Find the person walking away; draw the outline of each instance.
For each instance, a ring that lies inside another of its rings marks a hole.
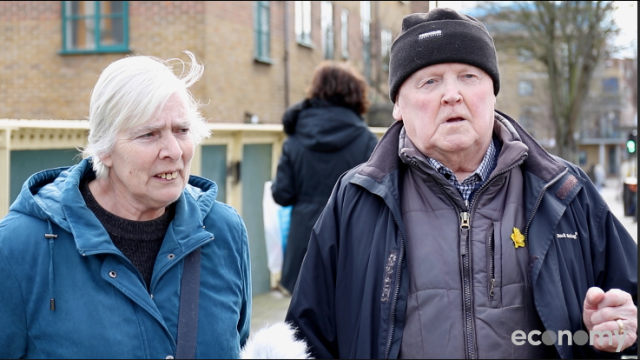
[[[367,85],[361,75],[354,69],[345,63],[333,62],[325,62],[316,67],[306,99],[288,109],[283,116],[284,131],[289,137],[285,140],[275,179],[273,180],[272,191],[275,202],[283,206],[293,205],[288,239],[284,255],[281,288],[288,293],[293,292],[298,276],[301,264],[306,252],[311,230],[325,205],[337,180],[342,173],[367,160],[377,143],[377,139],[364,122],[362,116],[368,110]]]

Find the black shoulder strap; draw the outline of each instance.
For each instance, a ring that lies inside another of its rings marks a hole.
[[[178,325],[176,359],[194,359],[196,352],[199,301],[200,287],[200,258],[201,252],[199,247],[185,257],[181,285]]]

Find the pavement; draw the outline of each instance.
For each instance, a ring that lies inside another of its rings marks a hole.
[[[254,296],[253,300],[251,330],[251,334],[264,327],[284,320],[291,298],[283,294],[280,291],[274,290],[267,293]],[[601,195],[607,203],[613,213],[628,231],[637,244],[638,231],[637,233],[637,222],[634,217],[624,216],[623,206],[621,201],[622,187],[621,180],[612,178],[607,180],[601,191]]]
[[[272,325],[278,322],[284,321],[291,297],[283,294],[283,293],[277,290],[272,290],[270,292],[254,296],[252,300],[252,313],[250,333],[252,334],[261,329],[269,325]]]

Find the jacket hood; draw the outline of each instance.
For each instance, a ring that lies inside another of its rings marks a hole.
[[[79,189],[81,179],[95,179],[95,174],[91,168],[90,157],[73,166],[44,170],[34,174],[26,180],[22,187],[20,194],[10,207],[10,211],[20,212],[39,219],[52,222],[69,232],[72,232],[72,227],[68,220],[69,210],[83,208],[88,211]],[[192,175],[179,201],[186,196],[192,197],[197,202],[202,214],[206,214],[212,206],[217,195],[217,186],[209,180]]]
[[[297,104],[288,109],[283,118],[283,124],[287,134],[296,136],[302,144],[310,150],[322,152],[333,152],[343,148],[364,132],[368,131],[367,126],[359,115],[347,108],[334,105],[326,101],[318,99],[310,99]]]

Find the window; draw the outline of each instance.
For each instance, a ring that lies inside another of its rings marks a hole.
[[[522,127],[526,129],[527,131],[531,132],[534,122],[532,114],[528,111],[524,111],[520,110],[522,111],[520,114],[518,121]]]
[[[298,43],[308,46],[312,46],[311,37],[311,1],[295,1],[295,28],[296,36]]]
[[[586,151],[582,150],[580,150],[579,153],[579,165],[582,166],[586,166],[588,161],[588,156]]]
[[[348,44],[348,24],[349,10],[343,9],[341,13],[341,50],[343,59],[348,59],[349,55]]]
[[[255,1],[255,12],[254,10],[255,18],[254,26],[255,34],[255,59],[258,61],[271,63],[270,54],[270,16],[269,1]]]
[[[518,84],[518,94],[521,96],[531,96],[533,93],[533,84],[531,81],[527,80],[520,80]]]
[[[617,94],[618,92],[619,87],[618,80],[617,78],[606,78],[608,79],[603,79],[602,82],[603,92],[611,94]]]
[[[63,37],[61,53],[93,53],[116,52],[128,52],[128,1],[62,1],[62,32]]]
[[[323,51],[325,59],[334,59],[334,35],[333,12],[333,7],[331,2],[327,1],[322,1],[321,6],[321,21],[322,43]]]
[[[524,63],[529,62],[533,60],[533,53],[530,51],[529,50],[520,48],[519,50],[518,48],[518,61]]]
[[[370,47],[370,34],[371,12],[371,1],[360,1],[360,8],[361,28],[363,39],[363,55],[364,71],[365,77],[369,80],[371,76],[371,70]]]
[[[382,68],[385,72],[389,70],[389,63],[390,57],[389,59],[391,49],[392,41],[392,32],[387,29],[381,29],[381,50]]]

